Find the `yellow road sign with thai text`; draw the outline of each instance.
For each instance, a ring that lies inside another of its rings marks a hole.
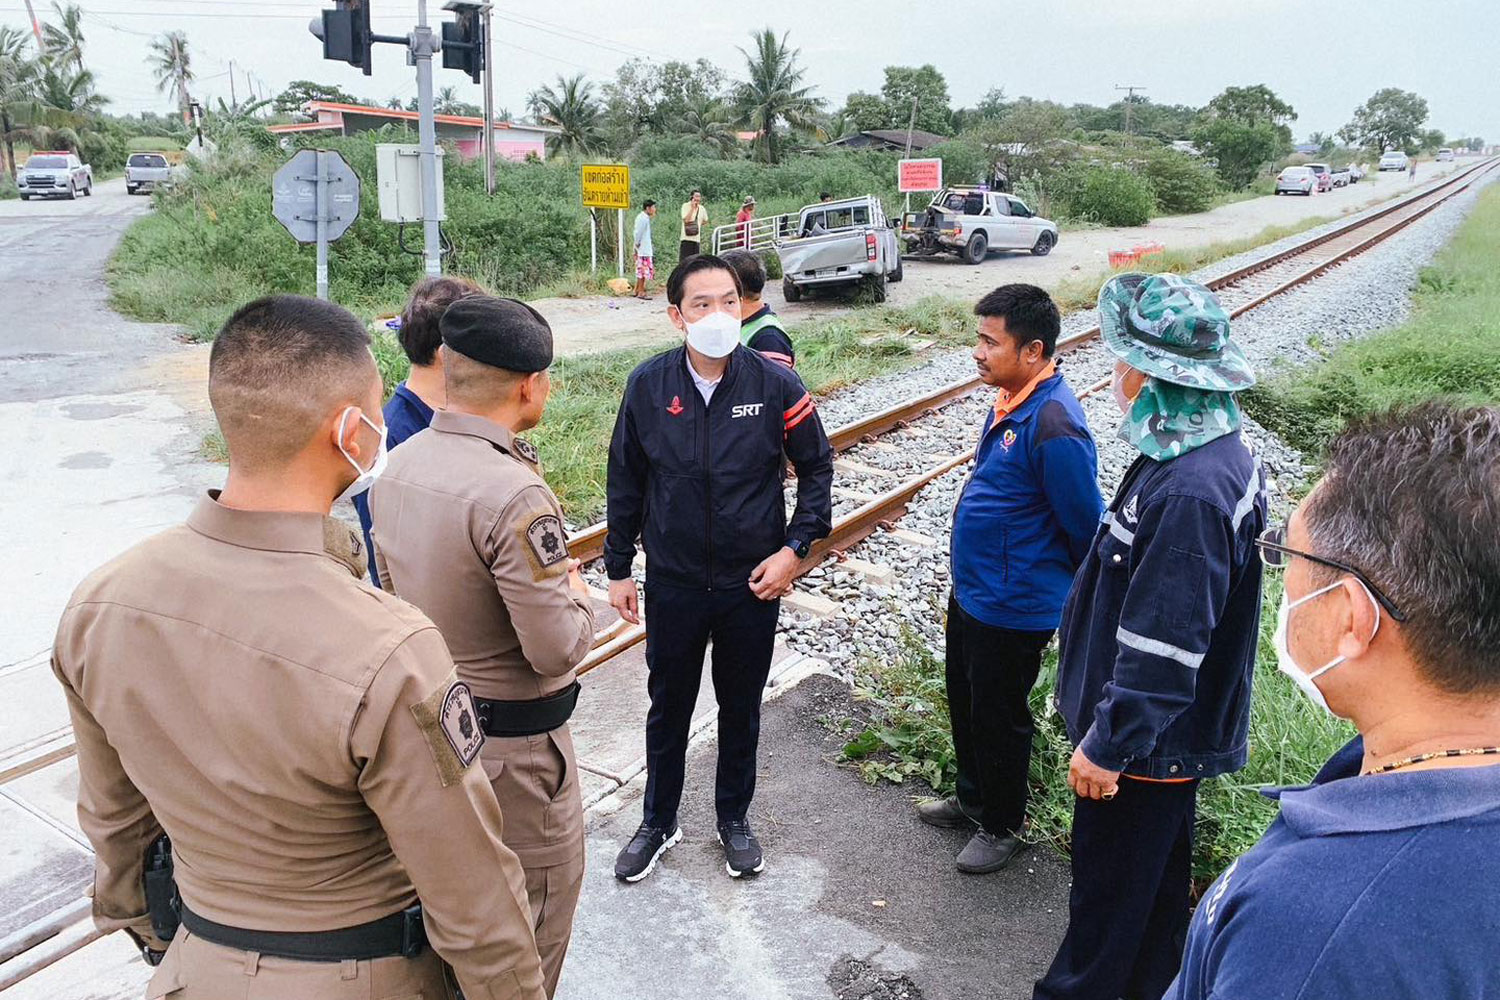
[[[584,164],[581,169],[582,194],[583,206],[592,208],[625,209],[630,208],[630,175],[629,166],[625,164]]]

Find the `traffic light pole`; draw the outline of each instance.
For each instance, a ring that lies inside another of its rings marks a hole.
[[[494,67],[492,37],[492,9],[486,5],[483,14],[484,97],[484,124],[483,135],[484,139],[486,191],[488,195],[493,195],[495,190],[494,111],[493,91],[494,87]]]
[[[418,0],[418,24],[411,37],[410,50],[417,69],[421,179],[423,218],[425,271],[429,277],[441,275],[440,228],[437,201],[437,169],[432,60],[436,50],[435,36],[427,21],[426,0]]]

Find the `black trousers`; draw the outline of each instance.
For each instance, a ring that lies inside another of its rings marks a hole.
[[[1188,926],[1192,844],[1198,782],[1160,783],[1121,778],[1117,795],[1110,801],[1079,799],[1075,802],[1072,838],[1072,883],[1069,928],[1049,971],[1036,985],[1032,1000],[1159,1000],[1179,970]]]
[[[675,824],[684,782],[685,759],[693,711],[698,696],[707,644],[712,640],[711,674],[719,709],[716,809],[719,822],[744,819],[754,794],[761,700],[770,669],[780,601],[761,601],[745,586],[731,591],[709,591],[668,586],[652,582],[645,589],[645,609],[649,627],[646,654],[650,703],[646,729],[647,781],[644,799],[644,821],[651,826],[670,828]]]
[[[682,240],[679,245],[679,263],[686,260],[690,257],[702,254],[701,247],[701,242],[697,240]]]
[[[1021,831],[1028,797],[1028,775],[1034,727],[1027,697],[1038,676],[1042,654],[1054,631],[1018,631],[989,626],[968,615],[950,595],[946,635],[946,685],[958,772],[958,798],[964,810],[997,837]]]

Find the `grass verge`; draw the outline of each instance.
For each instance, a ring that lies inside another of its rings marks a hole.
[[[1194,858],[1194,879],[1201,887],[1255,842],[1275,815],[1276,805],[1257,793],[1260,786],[1308,781],[1328,758],[1353,735],[1353,728],[1311,706],[1295,687],[1277,672],[1273,645],[1274,615],[1263,616],[1252,703],[1249,765],[1239,773],[1205,781],[1200,791]],[[855,682],[860,718],[834,721],[848,735],[842,756],[868,782],[912,783],[916,794],[948,795],[954,791],[957,771],[949,725],[942,661],[910,633],[903,637],[901,652],[892,663],[864,663]],[[1029,839],[1065,854],[1069,851],[1073,795],[1065,781],[1072,750],[1063,722],[1050,706],[1058,661],[1055,646],[1047,651],[1030,703],[1037,726],[1030,768]],[[1280,580],[1267,579],[1266,607],[1274,608],[1280,598]],[[934,601],[933,614],[942,613]]]
[[[1494,265],[1500,254],[1500,186],[1491,186],[1481,194],[1472,212],[1451,241],[1419,275],[1408,320],[1400,326],[1335,348],[1321,364],[1281,370],[1244,395],[1246,412],[1302,451],[1316,453],[1353,417],[1440,396],[1467,405],[1500,404],[1500,272]]]

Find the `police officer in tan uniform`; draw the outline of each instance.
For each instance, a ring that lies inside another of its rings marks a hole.
[[[97,853],[93,908],[99,926],[130,932],[156,969],[147,998],[287,1000],[455,995],[446,961],[468,1000],[544,997],[522,866],[502,841],[502,815],[478,762],[484,742],[471,696],[436,628],[418,610],[360,580],[364,559],[357,533],[327,515],[334,500],[368,484],[385,460],[380,380],[362,324],[338,306],[293,296],[275,296],[247,304],[226,323],[211,351],[209,392],[230,456],[227,485],[202,499],[186,523],[147,540],[98,570],[79,587],[62,616],[52,664],[67,696],[77,743],[80,821]],[[147,851],[165,830],[174,852],[182,922],[168,946],[152,929],[141,884]]]
[[[431,426],[393,452],[389,468],[370,493],[376,563],[383,586],[422,609],[438,625],[454,656],[460,679],[472,688],[486,740],[481,759],[506,819],[505,841],[523,863],[547,991],[554,993],[570,937],[584,869],[583,817],[576,762],[568,722],[580,690],[573,669],[592,647],[594,621],[587,591],[567,550],[560,506],[540,475],[535,448],[514,435],[539,423],[550,391],[551,329],[541,315],[522,302],[474,295],[451,304],[440,321],[448,407],[435,413]]]

